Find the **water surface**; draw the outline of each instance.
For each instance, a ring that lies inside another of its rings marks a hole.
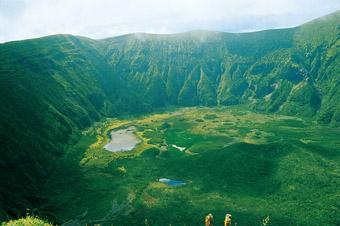
[[[164,183],[170,186],[179,186],[184,185],[187,183],[181,180],[173,180],[166,178],[160,178],[159,181],[160,182]]]
[[[123,151],[129,151],[133,149],[140,141],[138,137],[134,134],[134,132],[136,128],[131,126],[125,129],[115,130],[116,131],[111,131],[109,135],[110,137],[110,142],[104,146],[105,149],[112,152]]]

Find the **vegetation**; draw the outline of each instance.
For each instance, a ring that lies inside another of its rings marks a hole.
[[[7,222],[2,223],[1,226],[51,226],[53,225],[36,217],[30,216],[26,216],[28,217],[17,219],[19,220],[11,220]]]
[[[68,35],[57,35],[36,39],[0,44],[0,140],[1,146],[0,173],[0,220],[24,216],[27,207],[57,223],[73,220],[83,222],[124,222],[128,225],[144,222],[146,217],[150,224],[179,224],[191,222],[198,224],[205,214],[211,211],[223,217],[226,206],[241,225],[254,224],[269,215],[274,225],[293,224],[314,224],[310,219],[318,219],[325,224],[340,224],[334,217],[338,211],[336,191],[338,166],[337,138],[340,119],[339,22],[340,13],[336,12],[296,28],[237,34],[201,31],[170,35],[133,34],[101,40],[96,40]],[[137,134],[144,141],[132,152],[114,154],[101,150],[108,139],[107,131],[130,124],[138,126]],[[168,112],[171,106],[220,106],[211,109],[197,108],[153,115],[149,117],[141,116],[162,107]],[[189,182],[186,186],[175,188],[164,187],[155,180],[161,176],[182,179]],[[181,152],[170,144],[187,148]],[[270,115],[266,113],[279,113],[293,117]],[[249,108],[262,114],[248,113]],[[124,119],[104,119],[124,116]]]
[[[222,225],[226,212],[233,214],[233,221],[241,225],[259,225],[269,215],[271,225],[338,225],[337,210],[339,180],[333,176],[339,169],[339,144],[336,139],[340,134],[340,129],[315,124],[307,119],[270,114],[258,114],[236,107],[198,108],[180,109],[159,114],[152,114],[135,118],[110,120],[97,124],[85,131],[77,144],[69,146],[54,175],[47,183],[50,187],[47,203],[53,203],[51,210],[56,222],[64,222],[72,220],[73,224],[140,225],[147,219],[149,225],[200,225],[208,213],[213,212],[216,224]],[[107,141],[107,130],[133,125],[137,128],[137,134],[142,141],[132,152],[111,153],[103,149]],[[158,181],[161,177],[185,181],[186,185],[175,187],[168,186]],[[215,115],[214,119],[199,121],[195,120],[202,115]],[[186,147],[183,152],[172,146]]]

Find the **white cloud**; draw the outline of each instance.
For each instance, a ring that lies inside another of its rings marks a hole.
[[[340,0],[334,0],[218,0],[0,0],[0,42],[37,37],[59,33],[67,33],[95,38],[102,38],[120,34],[135,32],[170,33],[198,29],[217,30],[235,32],[250,30],[259,30],[271,28],[295,26],[309,20],[340,9]]]

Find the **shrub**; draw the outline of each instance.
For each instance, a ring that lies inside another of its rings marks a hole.
[[[4,222],[0,225],[3,226],[51,226],[53,225],[43,220],[38,218],[39,217],[30,216],[26,216],[28,217],[18,219],[16,220],[11,220],[7,222]]]

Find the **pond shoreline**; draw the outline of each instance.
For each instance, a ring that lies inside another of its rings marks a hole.
[[[108,132],[108,135],[110,139],[109,143],[107,143],[104,147],[104,149],[111,152],[130,151],[134,149],[141,141],[136,135],[135,133],[136,129],[134,126],[130,126],[130,127],[123,129],[116,130],[112,130]]]

